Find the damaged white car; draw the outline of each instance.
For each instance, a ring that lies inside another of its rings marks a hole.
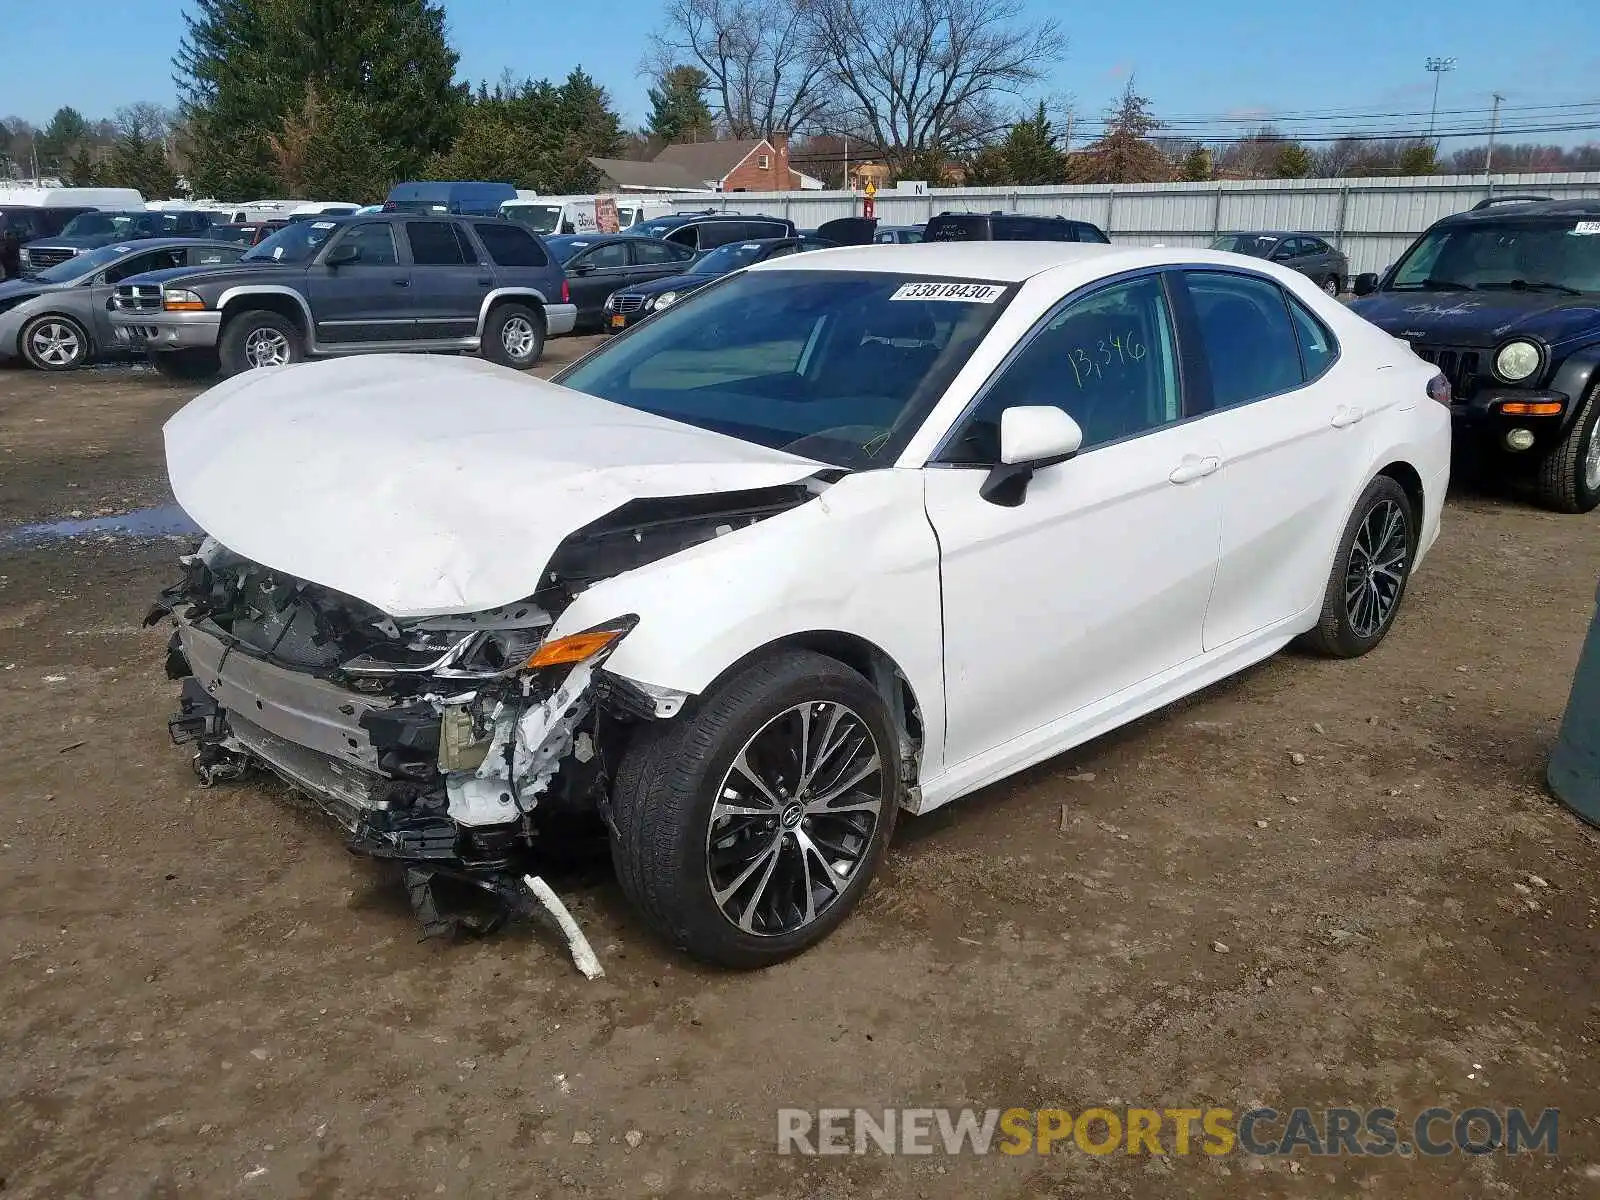
[[[184,685],[173,738],[197,744],[195,767],[208,782],[265,767],[289,781],[342,823],[354,850],[403,865],[416,911],[433,932],[530,906],[523,879],[576,821],[604,825],[622,887],[654,929],[696,957],[747,967],[783,960],[821,939],[854,908],[883,859],[898,811],[925,812],[1196,690],[1303,636],[1327,654],[1358,655],[1378,645],[1394,621],[1410,572],[1436,538],[1448,475],[1448,386],[1435,370],[1290,271],[1207,251],[1004,242],[834,250],[780,259],[733,276],[654,316],[545,382],[472,360],[381,355],[252,372],[212,388],[174,416],[164,430],[175,498],[209,535],[151,617],[176,621],[167,670]]]

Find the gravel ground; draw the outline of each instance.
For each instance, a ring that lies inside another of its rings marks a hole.
[[[191,394],[127,367],[56,376],[0,369],[0,1186],[8,1197],[846,1197],[1600,1196],[1598,837],[1546,797],[1540,784],[1600,575],[1600,519],[1551,516],[1498,497],[1458,496],[1393,634],[1377,654],[1344,664],[1287,655],[926,818],[904,820],[885,872],[857,915],[814,953],[759,975],[708,971],[663,950],[630,915],[604,861],[572,864],[556,881],[605,962],[606,978],[586,983],[550,935],[529,926],[481,942],[422,942],[402,892],[279,785],[258,780],[202,791],[164,729],[176,692],[161,672],[165,632],[138,627],[184,540],[93,535],[33,544],[5,534],[28,521],[104,515],[166,502],[159,424]],[[1393,1106],[1559,1108],[1560,1154],[1426,1158],[1084,1155],[795,1157],[776,1152],[778,1107],[1254,1107]],[[552,361],[572,356],[581,341],[552,342]]]

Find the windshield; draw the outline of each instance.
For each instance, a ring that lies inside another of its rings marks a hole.
[[[542,205],[519,204],[506,206],[502,210],[504,215],[523,224],[536,232],[543,234],[555,232],[562,213],[562,205]]]
[[[741,268],[759,259],[765,247],[759,242],[730,244],[712,251],[696,262],[689,273],[697,275],[721,275]]]
[[[112,245],[89,251],[38,272],[35,278],[49,283],[66,283],[93,273],[116,261],[138,247],[129,245]]]
[[[764,270],[737,275],[695,293],[597,350],[557,381],[612,402],[838,466],[861,470],[889,466],[1006,306],[1015,290],[1011,285],[878,272]]]
[[[152,212],[98,212],[83,213],[70,221],[61,231],[61,237],[92,237],[112,235],[130,238],[141,235],[150,235],[176,228],[176,219],[170,215]]]
[[[1253,234],[1231,234],[1216,238],[1211,245],[1211,250],[1229,252],[1259,257],[1266,257],[1281,240],[1276,236]]]
[[[1600,292],[1600,220],[1571,218],[1464,223],[1428,232],[1397,265],[1388,288],[1395,290],[1521,290],[1576,294]]]
[[[307,220],[292,222],[245,253],[240,261],[269,261],[285,263],[308,263],[341,223],[334,220]]]

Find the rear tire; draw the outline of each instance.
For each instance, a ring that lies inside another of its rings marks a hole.
[[[492,309],[485,324],[481,345],[482,356],[490,361],[519,370],[530,368],[537,363],[542,355],[545,339],[545,324],[542,315],[523,305],[506,304]]]
[[[1330,275],[1323,280],[1321,284],[1322,290],[1328,295],[1333,298],[1337,298],[1341,292],[1341,281],[1338,275]]]
[[[1306,648],[1329,657],[1350,658],[1366,654],[1383,640],[1393,623],[1404,596],[1417,543],[1420,514],[1413,513],[1411,499],[1395,479],[1380,474],[1364,490],[1344,529],[1326,586],[1323,607],[1317,626],[1299,639]]]
[[[861,675],[831,658],[809,651],[789,651],[755,662],[710,691],[696,707],[674,718],[642,725],[623,759],[612,795],[613,859],[622,888],[650,925],[670,943],[701,960],[738,968],[764,967],[795,956],[826,937],[857,905],[885,856],[902,792],[898,739],[878,692]]]
[[[91,341],[88,333],[77,320],[59,313],[43,314],[31,320],[21,330],[19,341],[24,358],[35,368],[42,371],[66,371],[82,366],[91,356]]]
[[[1537,497],[1543,507],[1560,513],[1586,513],[1600,506],[1600,384],[1590,390],[1562,441],[1540,463],[1536,479]]]
[[[165,380],[176,383],[197,381],[213,377],[221,371],[218,355],[215,351],[200,349],[192,349],[169,352],[151,353],[148,357],[153,370]]]
[[[304,361],[305,355],[301,334],[295,324],[278,313],[268,310],[247,310],[229,319],[223,331],[219,346],[219,354],[223,375],[230,376],[261,367],[288,365]]]

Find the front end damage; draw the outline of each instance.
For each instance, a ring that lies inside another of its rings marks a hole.
[[[166,673],[181,683],[180,710],[168,723],[174,743],[194,746],[193,767],[205,786],[262,769],[278,776],[341,825],[352,852],[399,865],[425,935],[490,931],[512,915],[550,907],[527,878],[582,831],[606,832],[610,776],[638,723],[673,718],[692,697],[608,673],[605,660],[638,620],[632,615],[562,638],[548,636],[564,608],[588,586],[806,503],[825,485],[813,478],[799,484],[706,496],[635,501],[565,539],[547,565],[538,589],[523,601],[488,611],[400,620],[348,595],[241,558],[210,538],[183,560],[184,578],[164,591],[145,623],[174,622]]]

